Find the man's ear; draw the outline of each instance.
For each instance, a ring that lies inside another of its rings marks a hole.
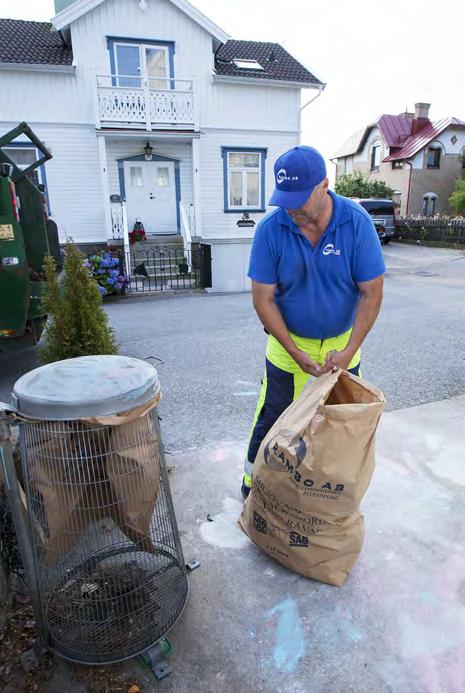
[[[326,177],[323,182],[323,188],[326,192],[328,190],[329,186],[329,179]]]

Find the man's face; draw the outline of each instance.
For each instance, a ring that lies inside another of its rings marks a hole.
[[[309,223],[312,224],[318,222],[325,208],[326,198],[329,183],[326,177],[321,183],[314,188],[311,195],[302,207],[294,210],[290,209],[286,210],[297,225],[304,226]]]

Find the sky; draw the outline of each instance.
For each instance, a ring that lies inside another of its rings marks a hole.
[[[302,142],[320,150],[327,160],[346,138],[384,113],[398,114],[413,109],[416,102],[431,102],[430,116],[433,120],[453,116],[465,120],[465,107],[463,29],[465,17],[465,5],[462,0],[444,0],[428,9],[425,0],[334,0],[325,2],[310,0],[193,0],[193,4],[235,39],[279,42],[327,86],[321,96],[303,111],[302,128]],[[0,16],[41,21],[50,20],[54,13],[53,0],[0,0]],[[304,91],[303,101],[309,100],[315,92]],[[328,163],[331,180],[333,176],[332,166]]]

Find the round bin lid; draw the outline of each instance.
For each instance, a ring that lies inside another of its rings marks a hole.
[[[142,360],[123,356],[101,355],[80,357],[48,364],[31,371],[20,378],[13,387],[13,396],[18,412],[27,418],[46,420],[73,420],[96,416],[103,416],[123,413],[149,402],[159,394],[160,388],[156,368]]]

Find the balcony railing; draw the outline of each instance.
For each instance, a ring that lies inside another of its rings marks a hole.
[[[96,113],[98,127],[138,128],[149,131],[159,129],[179,129],[198,130],[196,114],[194,81],[166,78],[147,78],[118,75],[99,75],[97,79],[96,102]]]

